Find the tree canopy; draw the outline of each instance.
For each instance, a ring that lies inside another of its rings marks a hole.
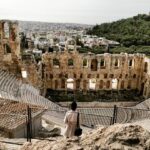
[[[108,23],[104,23],[100,25],[95,25],[91,30],[90,28],[87,32],[87,34],[94,35],[96,35],[100,37],[105,37],[105,38],[120,42],[121,46],[112,50],[113,53],[119,52],[124,51],[122,52],[135,53],[133,52],[145,53],[149,55],[150,55],[150,15],[142,14],[140,14],[131,18],[123,19],[114,22]]]
[[[96,35],[100,37],[104,37],[108,39],[114,40],[119,42],[124,46],[128,47],[134,45],[139,45],[150,46],[150,15],[142,14],[140,14],[131,18],[125,19],[121,19],[121,20],[110,23],[102,23],[104,24],[94,26],[92,29],[88,30],[87,34]]]

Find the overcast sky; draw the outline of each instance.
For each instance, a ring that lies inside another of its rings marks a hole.
[[[0,5],[0,19],[13,19],[20,20],[37,21],[58,22],[69,23],[67,22],[73,23],[94,24],[99,24],[104,22],[108,22],[136,15],[140,13],[144,13],[148,14],[150,11],[150,0],[1,0]]]

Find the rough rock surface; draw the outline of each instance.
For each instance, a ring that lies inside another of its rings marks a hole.
[[[61,132],[61,129],[57,127],[57,129],[55,126],[55,128],[47,130],[45,128],[41,128],[43,129],[39,132],[39,137],[43,138],[52,137],[60,136]]]
[[[5,144],[0,142],[0,150],[5,150],[6,149]]]
[[[49,140],[39,141],[31,143],[27,143],[20,149],[23,150],[59,150],[108,150],[149,150],[150,148],[150,132],[149,132],[138,125],[127,124],[121,125],[122,124],[118,124],[108,127],[98,127],[97,129],[93,130],[92,131],[82,135],[81,140],[80,138],[79,142],[77,138],[70,139],[66,139],[61,137],[60,138],[56,138],[53,140]]]

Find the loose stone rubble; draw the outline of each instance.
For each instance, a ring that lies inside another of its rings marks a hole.
[[[109,127],[102,127],[104,126],[99,127],[96,129],[82,135],[80,140],[79,138],[79,141],[78,138],[67,139],[63,138],[65,137],[51,138],[48,140],[41,141],[37,141],[32,143],[25,143],[21,150],[36,150],[40,149],[45,150],[91,150],[139,150],[149,150],[150,148],[150,132],[149,132],[140,126],[139,125],[125,124],[124,125],[120,124],[117,124]]]

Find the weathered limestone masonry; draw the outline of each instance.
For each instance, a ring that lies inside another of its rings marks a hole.
[[[62,90],[67,90],[67,84],[72,83],[73,85],[73,90],[81,90],[85,92],[89,90],[113,90],[111,89],[118,90],[122,90],[124,89],[129,90],[134,89],[138,89],[141,93],[146,98],[150,97],[150,59],[146,58],[144,54],[128,54],[124,53],[120,54],[107,54],[109,53],[101,54],[96,55],[92,53],[83,54],[79,54],[77,50],[71,51],[66,50],[62,52],[57,52],[47,53],[43,54],[42,58],[42,62],[41,69],[44,87],[45,89]],[[90,87],[90,82],[95,83],[94,87]]]
[[[36,64],[31,57],[33,56],[30,56],[30,58],[26,56],[25,60],[24,57],[21,56],[20,45],[19,31],[18,22],[16,21],[4,20],[0,20],[0,68],[4,70],[6,70],[13,73],[19,78],[21,79],[22,78],[21,71],[26,71],[27,73],[27,78],[23,80],[30,83],[32,83],[32,85],[37,86],[38,82],[38,74],[37,69],[38,71]]]
[[[74,50],[70,50],[66,43],[66,49],[63,51],[55,51],[50,53],[46,52],[42,57],[42,61],[38,66],[32,57],[32,55],[21,56],[20,49],[20,42],[18,28],[18,22],[14,21],[5,20],[1,20],[0,23],[0,68],[11,72],[18,76],[18,78],[21,78],[21,71],[27,71],[27,76],[26,81],[37,87],[41,88],[42,94],[48,89],[67,91],[68,89],[73,91],[77,90],[82,91],[85,93],[91,90],[95,91],[102,90],[127,90],[138,89],[141,94],[146,98],[150,97],[150,59],[142,54],[124,54],[126,53],[112,55],[107,53],[103,54],[98,54],[96,55],[92,53],[81,54],[76,50],[76,46],[74,46]]]
[[[20,50],[20,40],[18,34],[18,23],[14,21],[14,22],[7,20],[1,20],[0,23],[0,68],[6,70],[7,70],[16,74],[19,74],[20,72],[19,66]]]
[[[143,94],[146,98],[150,98],[150,59],[146,57],[144,58],[143,71],[141,81],[141,87],[140,88],[144,90],[140,91],[144,93]]]

